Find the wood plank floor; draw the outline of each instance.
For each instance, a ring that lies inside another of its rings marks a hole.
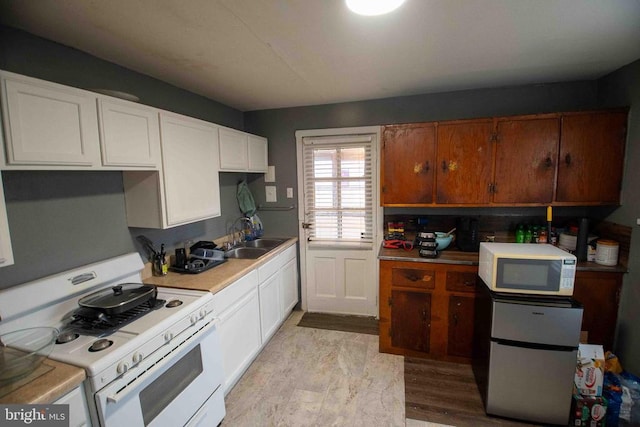
[[[406,418],[463,427],[470,426],[510,426],[517,427],[532,426],[530,424],[490,417],[485,414],[480,394],[470,365],[436,361],[424,359],[405,357],[404,366],[405,388],[405,404]]]
[[[377,318],[373,317],[346,315],[342,315],[322,313],[315,313],[305,312],[297,326],[348,332],[361,333],[363,334],[378,335],[379,330]]]

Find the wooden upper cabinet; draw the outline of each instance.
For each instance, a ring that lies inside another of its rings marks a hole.
[[[559,118],[545,118],[543,119],[518,119],[499,121],[497,125],[497,138],[495,162],[495,176],[492,191],[494,203],[551,203],[553,199],[555,173],[557,162],[560,131]]]
[[[492,142],[494,125],[492,120],[483,121],[444,123],[438,124],[437,135],[438,145],[437,143],[436,204],[467,204],[474,205],[490,203],[489,187],[492,177]]]
[[[435,159],[435,124],[430,124],[386,126],[383,131],[383,159],[381,184],[382,188],[382,204],[387,206],[394,205],[412,205],[429,204],[433,202],[433,190]]]
[[[556,202],[616,204],[619,202],[623,171],[624,152],[626,137],[627,111],[619,112],[601,112],[566,115],[562,117],[562,124]]]

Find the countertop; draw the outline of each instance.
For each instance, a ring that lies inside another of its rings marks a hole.
[[[402,249],[389,249],[385,248],[381,245],[378,255],[378,260],[402,261],[465,265],[478,265],[479,252],[464,252],[454,248],[449,248],[439,253],[438,257],[434,258],[426,258],[420,256],[417,249],[413,249],[409,251]],[[620,273],[626,273],[627,269],[623,265],[609,266],[605,266],[592,262],[579,262],[577,265],[577,271],[590,271]]]
[[[296,236],[287,240],[276,248],[256,259],[229,259],[224,263],[204,272],[197,274],[188,274],[169,271],[166,276],[154,276],[150,275],[150,269],[144,269],[148,273],[143,273],[143,280],[145,284],[151,284],[159,286],[208,291],[215,294],[223,289],[252,270],[267,262],[274,257],[293,245],[299,240]]]
[[[72,390],[83,382],[86,378],[84,369],[49,359],[46,359],[35,371],[25,377],[15,381],[6,385],[0,385],[0,404],[45,404],[52,403]]]

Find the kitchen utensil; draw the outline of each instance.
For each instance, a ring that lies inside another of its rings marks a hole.
[[[50,353],[54,345],[59,332],[56,328],[50,327],[36,327],[32,328],[22,329],[0,335],[0,383],[8,382],[24,376],[34,371]]]
[[[95,292],[80,299],[77,303],[82,307],[96,309],[101,311],[108,315],[112,315],[119,314],[157,297],[157,290],[155,286],[136,283],[123,283],[123,284]]]
[[[146,237],[142,235],[140,235],[136,237],[136,238],[145,248],[149,253],[149,257],[151,260],[155,260],[159,253],[155,248],[152,241]]]
[[[445,233],[445,236],[450,236],[455,230],[456,232],[456,228],[454,226],[454,228],[449,231],[450,232]]]
[[[448,233],[440,232],[436,232],[435,235],[436,233],[437,250],[441,251],[447,248],[450,244],[453,239],[453,236]]]

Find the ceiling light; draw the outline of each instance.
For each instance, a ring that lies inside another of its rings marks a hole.
[[[346,3],[349,9],[354,12],[361,15],[370,16],[380,15],[391,12],[401,6],[405,0],[346,0]]]

